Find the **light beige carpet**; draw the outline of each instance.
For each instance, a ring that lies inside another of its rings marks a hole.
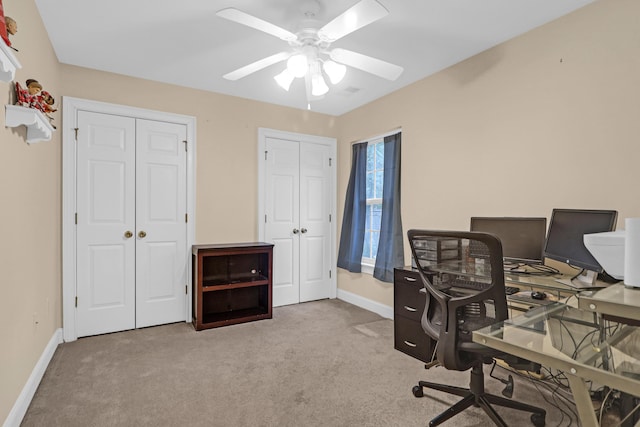
[[[23,426],[309,426],[426,426],[429,419],[456,401],[457,397],[429,390],[421,400],[412,396],[411,389],[420,379],[468,386],[469,372],[449,372],[442,368],[423,369],[425,364],[393,349],[393,321],[339,300],[325,300],[276,308],[273,319],[196,332],[190,324],[181,323],[85,338],[58,347],[23,422]],[[517,379],[513,398],[547,408],[547,426],[568,425],[570,420],[546,401],[552,399],[550,391],[543,396],[528,380]],[[448,421],[445,426],[489,426],[494,425],[480,409],[472,408]],[[510,426],[530,426],[529,414],[506,409],[496,408]],[[486,376],[487,389],[499,394],[504,385]],[[507,372],[498,367],[495,373],[504,378]]]

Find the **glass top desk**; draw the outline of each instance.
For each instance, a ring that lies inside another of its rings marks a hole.
[[[583,309],[618,318],[630,319],[635,321],[636,326],[640,320],[640,288],[627,287],[620,283],[612,285],[605,289],[585,291],[580,294],[578,298],[578,306]]]
[[[548,291],[559,295],[576,295],[587,290],[591,291],[595,289],[577,288],[567,284],[571,276],[559,274],[542,275],[539,271],[533,270],[528,273],[519,273],[506,270],[504,274],[505,284],[525,288]],[[429,269],[442,273],[446,273],[463,275],[472,278],[485,279],[490,278],[490,266],[482,262],[466,261],[450,261],[428,266]],[[603,282],[597,282],[598,289],[610,286]]]
[[[564,372],[568,378],[582,427],[594,427],[598,425],[586,381],[592,381],[632,395],[640,396],[640,328],[620,323],[605,336],[595,313],[559,303],[533,308],[525,314],[473,332],[473,341],[499,350]]]
[[[505,272],[505,282],[517,286],[533,287],[534,288],[547,290],[553,292],[557,292],[569,294],[576,294],[580,292],[584,289],[579,289],[558,281],[559,280],[568,280],[570,276],[560,274],[548,275],[530,275]]]

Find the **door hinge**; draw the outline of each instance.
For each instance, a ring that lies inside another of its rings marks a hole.
[[[332,270],[330,270],[329,273],[329,278],[333,277],[332,276]]]
[[[75,213],[75,223],[77,226],[78,222],[78,215],[79,214]]]
[[[265,218],[264,219],[266,224],[267,222],[267,216],[265,213]]]
[[[184,143],[185,151],[186,153],[188,150],[188,142],[189,141],[185,140],[182,142]]]
[[[185,223],[188,223],[188,213],[185,213]]]
[[[185,287],[185,294],[188,294],[188,284],[186,284]]]
[[[332,220],[332,216],[333,215],[329,214],[329,222],[333,221]]]
[[[329,158],[329,165],[331,168],[332,164],[332,158]]]
[[[77,143],[78,135],[79,128],[74,128],[75,134],[75,139]]]
[[[76,295],[75,300],[75,306],[77,309],[78,303],[78,298]]]
[[[265,155],[265,162],[267,159],[267,153],[266,149],[264,153]]]

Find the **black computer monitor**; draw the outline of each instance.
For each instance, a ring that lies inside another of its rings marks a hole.
[[[575,287],[594,287],[597,275],[604,270],[585,246],[583,239],[584,234],[613,231],[616,225],[617,211],[609,210],[553,209],[544,251],[544,256],[551,259],[562,262],[583,270],[570,281],[565,283]]]
[[[543,217],[472,217],[470,223],[470,231],[476,231],[487,232],[497,235],[502,244],[504,263],[527,264],[543,264],[543,251],[546,233],[546,229],[547,219]]]

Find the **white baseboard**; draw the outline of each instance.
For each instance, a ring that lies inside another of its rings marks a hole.
[[[54,333],[43,352],[21,392],[4,423],[2,427],[19,427],[25,415],[33,397],[48,366],[58,345],[63,342],[62,328],[58,328]]]
[[[385,318],[389,319],[393,319],[394,315],[393,311],[393,307],[388,306],[350,292],[338,289],[337,294],[337,298],[349,303],[370,311],[374,312]]]

